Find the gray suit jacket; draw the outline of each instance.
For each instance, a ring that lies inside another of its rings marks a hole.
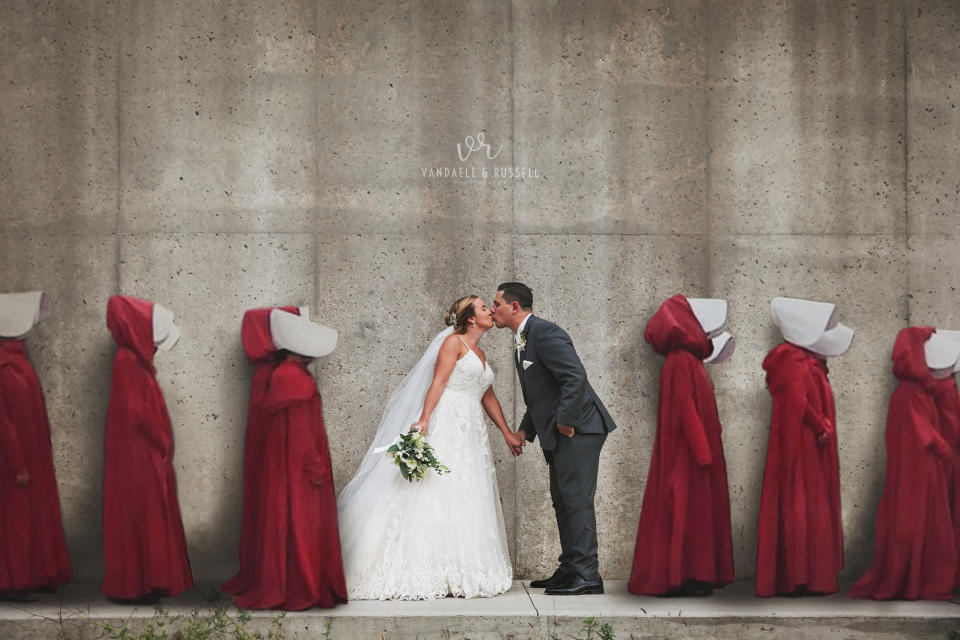
[[[514,350],[514,360],[520,382],[526,410],[519,428],[525,431],[529,442],[539,435],[541,447],[548,452],[555,447],[559,433],[556,428],[557,424],[574,427],[575,433],[594,434],[608,433],[616,429],[614,421],[590,385],[584,368],[567,333],[555,324],[536,316],[530,316],[525,327],[526,343],[518,359]],[[522,364],[524,360],[532,362],[525,370]]]

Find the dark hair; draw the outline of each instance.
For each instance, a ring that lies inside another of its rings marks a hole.
[[[453,303],[445,314],[443,320],[445,325],[454,327],[454,332],[458,334],[464,334],[468,326],[467,321],[475,315],[473,306],[473,302],[479,298],[475,295],[469,295],[460,298]]]
[[[308,362],[312,362],[315,358],[296,353],[287,349],[279,349],[274,353],[275,362],[280,363],[287,359],[288,357],[293,356],[306,360]]]
[[[533,294],[531,289],[525,284],[518,282],[508,282],[498,285],[498,291],[503,291],[503,298],[509,305],[517,301],[523,310],[532,310],[533,304]]]

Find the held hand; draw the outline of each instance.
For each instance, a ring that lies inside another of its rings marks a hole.
[[[508,431],[503,434],[506,443],[514,456],[518,456],[522,455],[522,449],[526,441],[519,436]]]
[[[819,426],[817,433],[817,440],[819,444],[823,444],[829,441],[835,432],[835,428],[832,422],[828,419],[824,417]]]
[[[557,423],[556,427],[559,432],[563,435],[569,438],[573,437],[575,432],[574,427],[570,426],[563,426]]]
[[[939,437],[933,444],[933,449],[936,454],[944,460],[950,460],[952,452],[950,446],[945,439]]]
[[[16,476],[16,485],[21,487],[27,486],[30,480],[30,476],[29,473],[23,473]]]
[[[411,424],[411,428],[420,431],[425,437],[427,434],[429,423],[429,421],[422,418],[412,425]]]

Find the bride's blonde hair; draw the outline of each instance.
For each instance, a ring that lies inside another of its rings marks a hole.
[[[446,326],[454,326],[454,333],[465,334],[467,327],[467,321],[474,316],[473,302],[479,298],[475,295],[467,295],[456,300],[445,314],[443,319]]]

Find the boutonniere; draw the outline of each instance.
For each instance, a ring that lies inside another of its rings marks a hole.
[[[515,346],[518,351],[524,350],[526,343],[526,333],[525,331],[515,337]]]

